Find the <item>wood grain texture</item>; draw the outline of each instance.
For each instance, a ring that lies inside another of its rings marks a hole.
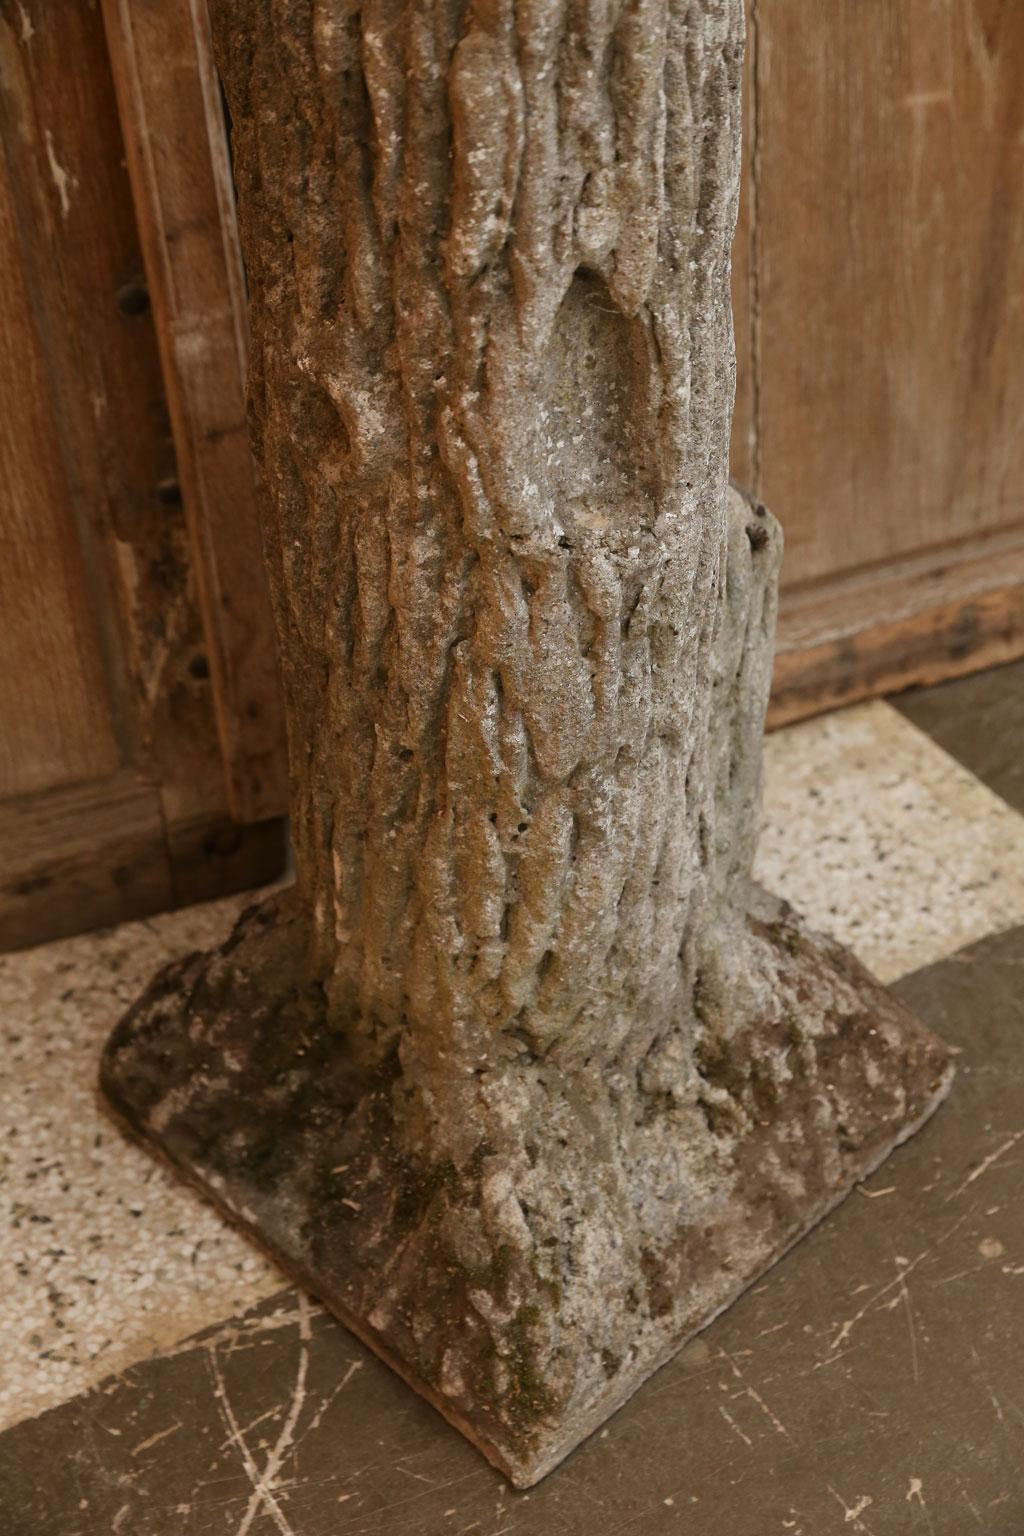
[[[18,64],[17,44],[7,20],[0,17],[0,136],[0,271],[0,550],[0,798],[111,771],[118,764],[118,750],[107,707],[100,639],[91,611],[88,576],[77,537],[69,487],[62,472],[60,431],[31,287],[31,260],[23,245],[15,180],[24,141],[33,134],[32,103]],[[62,169],[51,139],[44,142],[54,177]]]
[[[945,550],[935,550],[792,589],[781,602],[771,702],[768,717],[769,729],[844,704],[1000,665],[1024,654],[1024,531],[1009,529]]]
[[[267,882],[279,876],[284,862],[284,825],[280,818],[245,827],[197,818],[170,826],[164,822],[159,787],[141,782],[129,771],[103,778],[0,802],[0,953],[212,898]]]
[[[757,493],[781,509],[787,536],[787,586],[916,553],[1024,520],[1024,301],[1024,91],[1024,8],[1004,0],[963,0],[937,7],[926,0],[887,0],[873,9],[870,25],[858,0],[840,0],[823,15],[794,1],[761,6],[757,21],[757,74],[751,112],[757,126],[758,353]]]
[[[213,679],[219,731],[232,810],[240,821],[253,821],[284,810],[287,797],[287,764],[272,625],[255,503],[255,478],[247,431],[243,382],[246,345],[243,278],[236,234],[223,115],[209,44],[205,0],[152,4],[145,0],[105,0],[103,11],[151,297],[156,321]]]
[[[12,829],[0,849],[0,884],[8,891],[29,881],[35,894],[0,904],[0,930],[15,920],[20,942],[105,920],[111,867],[124,864],[112,810],[122,801],[127,774],[158,808],[140,868],[122,885],[118,915],[152,908],[155,890],[178,893],[244,879],[244,854],[209,853],[229,820],[228,799],[190,550],[101,16],[95,8],[26,1],[0,10],[0,238],[3,254],[0,446],[3,562],[0,566],[0,805],[10,830],[22,814],[33,827],[41,826],[46,792],[52,792],[56,858],[65,786],[81,786],[79,845],[92,833],[93,899],[82,896],[87,858],[65,893],[38,885],[42,848],[28,850]]]
[[[777,656],[767,727],[773,729],[812,715],[916,686],[926,686],[1012,661],[1024,654],[1024,587],[1017,585],[925,609],[911,618],[890,622],[874,621],[844,641],[809,642]]]
[[[0,952],[174,905],[170,870],[165,850],[159,795],[152,786],[139,785],[129,773],[0,804]]]
[[[100,18],[85,7],[57,11],[30,0],[7,78],[20,78],[26,113],[14,163],[22,265],[45,358],[43,389],[61,429],[51,472],[61,475],[68,503],[67,538],[78,548],[87,578],[88,619],[100,631],[105,671],[105,710],[118,740],[118,760],[166,789],[165,814],[224,811],[226,799],[209,686],[202,678],[204,645],[157,351]],[[45,675],[50,682],[77,649],[74,636]],[[83,761],[76,776],[90,779],[94,771]],[[79,64],[69,75],[66,61],[70,54]]]
[[[1024,8],[1007,0],[883,0],[867,14],[857,0],[838,0],[827,12],[789,0],[748,0],[747,149],[739,241],[734,254],[739,382],[732,470],[778,513],[786,534],[774,720],[1022,653],[1024,639],[1006,617],[1018,601],[1009,593],[1002,605],[988,601],[975,611],[976,641],[968,655],[956,654],[957,568],[968,609],[978,540],[1024,526],[1024,208],[1019,190],[1024,180]],[[920,556],[949,573],[934,613],[910,576],[903,591],[894,577]],[[857,640],[841,654],[827,640],[839,604]]]

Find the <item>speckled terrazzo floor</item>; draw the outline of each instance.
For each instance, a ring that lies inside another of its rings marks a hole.
[[[0,1306],[0,1427],[69,1397],[93,1382],[278,1289],[279,1275],[250,1245],[142,1149],[128,1143],[103,1112],[94,1090],[99,1052],[113,1021],[162,962],[225,937],[236,914],[253,898],[246,895],[0,957],[0,1045],[4,1066],[0,1087]]]
[[[283,1285],[278,1274],[196,1197],[119,1136],[96,1102],[93,1085],[99,1048],[112,1022],[164,959],[219,940],[247,898],[235,899],[0,958],[0,1038],[6,1066],[0,1090],[0,1269],[6,1278],[0,1290],[0,1426],[24,1420],[75,1396],[105,1376],[154,1355],[173,1356],[179,1340],[257,1305]],[[875,703],[798,725],[768,739],[764,833],[757,874],[852,947],[886,980],[939,961],[973,940],[1024,922],[1024,817],[907,718],[914,706]],[[946,745],[957,751],[957,738],[942,715]]]
[[[1024,921],[1024,817],[889,704],[876,702],[810,720],[771,735],[766,743],[764,817],[756,868],[760,881],[798,906],[810,922],[846,943],[884,982],[941,959],[989,933]]]

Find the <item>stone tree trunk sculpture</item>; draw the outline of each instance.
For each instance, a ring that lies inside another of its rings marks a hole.
[[[728,269],[739,181],[742,0],[214,0],[213,19],[230,111],[253,326],[252,415],[290,734],[297,884],[244,918],[225,949],[166,971],[114,1035],[104,1063],[106,1092],[131,1122],[198,1180],[520,1485],[539,1478],[929,1114],[950,1081],[945,1051],[848,956],[750,885],[781,539],[771,516],[727,487],[727,454],[734,376]]]

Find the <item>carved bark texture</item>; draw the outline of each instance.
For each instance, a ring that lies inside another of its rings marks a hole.
[[[115,1035],[106,1062],[106,1089],[130,1118],[209,1188],[520,1483],[538,1478],[927,1114],[947,1082],[943,1051],[848,958],[748,892],[781,541],[774,521],[725,482],[734,368],[727,278],[738,183],[742,0],[214,0],[213,17],[229,98],[253,323],[252,407],[290,726],[298,890],[245,922],[223,954],[168,973]]]
[[[733,380],[727,256],[737,204],[742,11],[741,1],[500,4],[232,4],[214,8],[230,99],[254,333],[253,412],[273,513],[267,531],[291,721],[297,861],[303,893],[315,911],[316,964],[334,1010],[363,1019],[374,1054],[399,1048],[406,1073],[443,1108],[444,1133],[465,1144],[464,1097],[476,1102],[478,1070],[527,1053],[560,1069],[635,1070],[678,1012],[708,926],[717,927],[730,869],[745,874],[752,840],[715,763],[715,648],[728,628],[726,460]],[[736,581],[754,561],[774,576],[772,549],[738,549]],[[769,660],[765,644],[743,688],[761,692]]]

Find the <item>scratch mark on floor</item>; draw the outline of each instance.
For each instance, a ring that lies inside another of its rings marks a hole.
[[[237,1450],[254,1491],[253,1497],[262,1503],[282,1536],[296,1536],[257,1467],[241,1431],[228,1394],[217,1350],[213,1348],[206,1350],[206,1360],[214,1382],[214,1394],[217,1410],[228,1433],[228,1440]],[[240,1533],[248,1528],[252,1520],[247,1511]]]
[[[1024,1412],[1016,1402],[1004,1388],[1003,1391],[1003,1399],[1023,1428],[1024,1426]]]
[[[748,1448],[752,1448],[752,1442],[728,1411],[722,1404],[718,1404],[719,1411],[734,1433],[738,1435],[744,1442]]]
[[[394,1470],[402,1473],[426,1484],[432,1487],[439,1486],[435,1481],[402,1465],[397,1461],[394,1466]]]
[[[373,1511],[375,1520],[385,1514],[391,1514],[397,1509],[428,1497],[432,1489],[420,1489],[381,1505],[376,1506]],[[433,1489],[440,1488],[449,1492],[461,1484],[470,1481],[482,1482],[491,1475],[488,1468],[474,1469],[448,1481],[442,1481],[433,1485]],[[332,1532],[332,1536],[341,1536],[341,1532],[352,1527],[347,1521],[343,1526],[337,1528],[337,1533]],[[355,1513],[352,1518],[361,1522],[364,1517]],[[291,1532],[289,1536],[298,1536],[298,1533]]]
[[[277,1440],[267,1456],[266,1462],[258,1484],[254,1484],[253,1492],[236,1536],[246,1536],[265,1499],[266,1491],[275,1488],[279,1472],[293,1444],[296,1428],[305,1403],[309,1353],[308,1345],[311,1335],[309,1306],[306,1296],[299,1294],[299,1359],[288,1412]]]
[[[904,1501],[909,1502],[916,1498],[927,1522],[929,1531],[934,1535],[934,1525],[924,1497],[922,1479],[915,1477],[911,1477],[908,1491]]]
[[[734,1376],[739,1380],[743,1388],[743,1392],[755,1402],[763,1411],[778,1433],[793,1443],[792,1437],[786,1427],[755,1388],[749,1384],[736,1360],[729,1352],[722,1348],[721,1355],[728,1363]]]
[[[138,1444],[130,1453],[132,1457],[138,1456],[178,1430],[182,1428],[181,1422],[177,1421],[172,1425],[150,1436]]]
[[[934,1282],[934,1288],[938,1288],[955,1282],[963,1278],[978,1274],[991,1266],[986,1262],[968,1267],[953,1274],[939,1279]]]
[[[1024,1138],[1024,1128],[1013,1134],[966,1176],[962,1182],[946,1199],[945,1203],[949,1203],[960,1195]]]
[[[913,1306],[911,1302],[909,1289],[906,1283],[906,1269],[902,1269],[900,1276],[899,1295],[904,1307],[909,1334],[912,1370],[914,1382],[919,1384],[920,1378],[917,1335]]]
[[[281,1405],[276,1403],[240,1428],[239,1433],[247,1440],[252,1431],[268,1420],[280,1417],[281,1411]],[[229,1435],[216,1450],[218,1455],[234,1443],[233,1436]]]
[[[949,1240],[970,1217],[972,1213],[968,1210],[961,1215],[954,1223],[938,1240],[936,1244],[936,1248],[941,1247]]]
[[[902,1266],[898,1275],[874,1292],[853,1317],[844,1321],[836,1335],[829,1343],[829,1349],[832,1354],[836,1353],[849,1336],[853,1329],[876,1303],[893,1289],[905,1286],[906,1279],[928,1255],[931,1250],[924,1250],[915,1258]]]
[[[784,1329],[789,1326],[788,1322],[782,1322],[763,1330],[755,1336],[759,1339],[766,1337]]]
[[[300,1322],[300,1308],[282,1306],[267,1314],[258,1314],[218,1326],[204,1334],[191,1334],[154,1352],[142,1361],[134,1362],[115,1374],[107,1390],[116,1390],[119,1382],[130,1380],[140,1367],[147,1367],[154,1361],[170,1360],[198,1351],[217,1351],[222,1355],[229,1355],[240,1349],[246,1349],[267,1341],[259,1336],[295,1326]],[[320,1309],[314,1302],[313,1309],[319,1313]]]
[[[751,1397],[761,1408],[779,1434],[792,1441],[789,1431],[762,1397],[749,1383],[746,1387],[747,1395]]]
[[[977,1524],[983,1524],[979,1510],[972,1500],[965,1486],[960,1482],[960,1491],[963,1498],[974,1517]]]
[[[349,1365],[341,1380],[333,1390],[325,1396],[298,1443],[302,1443],[306,1436],[318,1428],[325,1414],[348,1384],[356,1372],[361,1369],[364,1363],[362,1359],[355,1359]]]
[[[852,1523],[854,1531],[861,1536],[875,1536],[871,1530],[861,1518],[862,1511],[871,1504],[872,1500],[868,1498],[866,1504],[862,1499],[856,1506],[848,1505],[845,1500],[832,1485],[828,1483],[827,1487],[828,1491],[843,1509],[845,1523]]]
[[[818,1360],[812,1364],[810,1371],[813,1372],[827,1367],[848,1356],[856,1351],[857,1346],[851,1346],[850,1348],[842,1350]],[[811,1374],[807,1370],[801,1372],[802,1377]]]

